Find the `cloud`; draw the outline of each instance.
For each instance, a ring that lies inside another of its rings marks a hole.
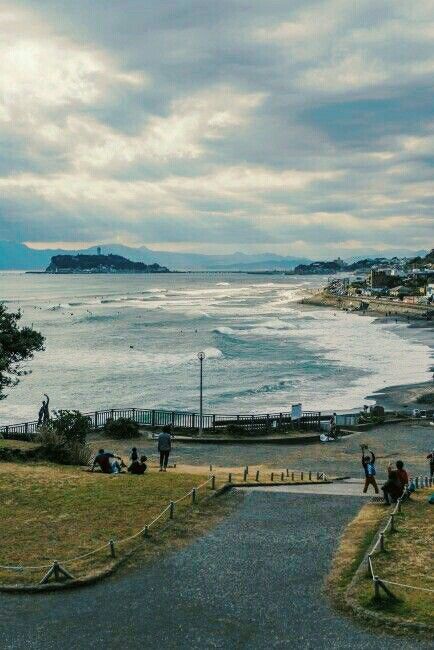
[[[434,139],[432,73],[434,66],[432,0],[417,4],[396,0],[382,4],[371,0],[356,4],[338,0],[251,3],[247,12],[243,0],[200,3],[194,12],[186,0],[172,0],[170,13],[161,2],[145,8],[130,0],[120,3],[58,0],[0,2],[0,232],[0,238],[34,241],[120,241],[196,248],[199,242],[209,248],[298,252],[316,257],[359,249],[424,248],[431,245],[433,216],[432,147]]]
[[[106,54],[90,46],[84,48],[72,39],[58,36],[46,27],[41,19],[32,13],[20,11],[4,4],[0,9],[0,28],[2,35],[0,46],[0,120],[6,122],[14,122],[15,126],[25,123],[38,123],[41,114],[52,114],[61,107],[91,105],[104,100],[112,85],[123,85],[133,87],[142,85],[146,78],[145,73],[134,71],[125,72],[117,68],[112,58]]]

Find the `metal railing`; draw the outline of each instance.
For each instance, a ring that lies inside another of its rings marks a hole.
[[[202,414],[202,429],[209,431],[230,426],[236,426],[252,432],[263,431],[269,432],[290,428],[308,430],[320,430],[321,413],[316,411],[304,411],[300,419],[292,420],[290,412],[259,414]],[[84,413],[90,419],[92,427],[96,429],[102,428],[109,419],[116,420],[123,418],[132,419],[141,426],[153,428],[170,425],[176,429],[198,429],[200,422],[200,414],[196,412],[174,411],[155,409],[129,408],[121,409],[108,409]],[[29,422],[0,426],[0,434],[7,438],[21,437],[30,439],[38,430],[38,421]]]

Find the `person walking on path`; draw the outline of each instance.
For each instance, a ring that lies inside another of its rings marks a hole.
[[[427,459],[429,460],[430,474],[430,478],[433,478],[434,474],[434,450],[432,450],[430,454],[427,455]]]
[[[376,494],[379,494],[379,489],[375,477],[376,473],[375,462],[375,454],[364,445],[362,445],[362,465],[364,469],[365,475],[365,482],[364,486],[363,491],[366,495],[369,485],[373,486]],[[365,450],[367,451],[369,455],[365,454]]]
[[[162,432],[158,435],[158,450],[160,454],[160,471],[166,471],[167,469],[168,462],[171,449],[171,439],[170,428],[164,427]]]

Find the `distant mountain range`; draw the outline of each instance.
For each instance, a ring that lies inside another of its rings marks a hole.
[[[276,269],[289,270],[294,268],[297,264],[310,262],[307,258],[286,257],[268,253],[253,255],[245,254],[240,252],[226,255],[210,255],[195,253],[183,253],[160,251],[154,251],[144,246],[136,248],[117,244],[100,246],[103,254],[112,254],[124,256],[130,260],[147,264],[157,263],[173,270],[222,270],[226,271],[237,270],[253,271],[258,270],[272,270]],[[97,254],[97,246],[85,249],[77,250],[47,249],[39,250],[33,249],[22,243],[14,242],[0,241],[0,270],[44,270],[50,263],[52,257],[58,255]]]
[[[199,271],[210,270],[233,271],[258,271],[291,270],[300,264],[309,264],[312,260],[302,257],[282,256],[271,253],[253,254],[247,254],[239,252],[225,255],[209,255],[197,253],[182,253],[162,251],[154,251],[144,246],[135,248],[117,244],[101,245],[102,254],[114,254],[123,256],[133,261],[149,264],[156,263],[174,270],[184,271],[189,270]],[[47,249],[39,250],[33,249],[22,243],[16,242],[0,241],[0,270],[44,270],[50,263],[52,256],[65,254],[72,255],[79,253],[84,254],[97,254],[97,246],[79,250]],[[418,255],[425,255],[426,251],[393,250],[388,253],[388,257],[398,256],[414,257]],[[363,257],[378,257],[378,253],[367,251],[362,255],[356,257],[352,257],[347,261],[354,261]]]

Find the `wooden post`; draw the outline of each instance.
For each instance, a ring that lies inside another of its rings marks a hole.
[[[212,472],[213,467],[211,463],[209,466],[209,471]]]
[[[259,470],[257,470],[256,473],[256,480],[258,483],[259,479]]]
[[[215,484],[216,478],[214,474],[212,477],[211,485],[211,489],[214,490],[215,490]]]
[[[377,600],[380,596],[379,581],[377,577],[375,576],[373,580],[374,584],[374,595]]]
[[[110,548],[111,557],[114,558],[116,557],[115,544],[114,540],[110,540],[109,542]]]
[[[390,517],[391,521],[391,531],[394,532],[395,532],[396,529],[395,524],[395,515],[392,513]]]
[[[286,476],[288,479],[289,475],[289,470],[290,469],[286,468]]]
[[[312,473],[313,472],[309,471],[309,481],[313,480],[312,479]]]
[[[143,537],[145,537],[145,538],[149,536],[149,530],[148,526],[145,526],[143,530]]]
[[[303,481],[304,479],[304,472],[301,472],[300,476],[300,480]]]
[[[272,472],[271,475],[271,482],[275,481],[274,480],[274,472]]]
[[[291,481],[294,481],[294,472],[292,472],[291,475]]]
[[[247,468],[244,469],[243,478],[244,483],[247,479]]]
[[[385,544],[384,533],[381,532],[380,535],[380,547],[381,551],[385,551]]]
[[[175,505],[173,501],[170,501],[169,516],[170,519],[173,519],[174,517],[174,511]]]
[[[419,478],[417,475],[414,480],[415,482],[415,486],[417,490],[419,487]]]
[[[195,504],[196,500],[196,488],[193,488],[191,493],[192,497],[192,504]]]
[[[281,481],[284,481],[284,472],[281,472]]]

